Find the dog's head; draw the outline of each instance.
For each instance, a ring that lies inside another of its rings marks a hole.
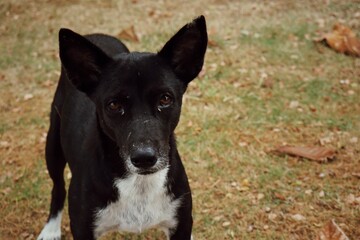
[[[60,51],[60,57],[67,76],[76,88],[84,93],[95,103],[99,124],[103,132],[117,144],[120,156],[128,170],[133,173],[146,174],[155,172],[168,166],[169,162],[170,140],[179,120],[183,95],[189,82],[197,76],[203,65],[207,42],[207,36],[205,18],[201,16],[179,30],[164,46],[157,54],[151,53],[140,53],[136,52],[119,54],[114,57],[107,56],[101,49],[84,37],[67,29],[61,29],[59,33]]]

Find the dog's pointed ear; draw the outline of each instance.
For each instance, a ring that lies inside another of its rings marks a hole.
[[[69,79],[74,84],[77,89],[88,94],[92,92],[99,83],[99,76],[103,67],[111,60],[103,51],[84,37],[68,29],[60,29],[59,33],[59,37],[60,57],[61,61]]]
[[[162,58],[169,62],[172,68],[175,73],[186,85],[198,75],[202,68],[208,40],[206,26],[206,22],[204,16],[200,16],[188,24],[183,27],[169,40],[158,54]]]

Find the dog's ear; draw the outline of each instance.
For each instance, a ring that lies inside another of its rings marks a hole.
[[[183,27],[169,40],[158,54],[159,56],[163,58],[168,62],[169,62],[173,70],[178,77],[187,84],[197,76],[201,70],[203,65],[207,44],[207,39],[206,22],[204,16],[200,16],[188,24]]]
[[[110,62],[111,58],[106,55],[103,51],[88,40],[84,37],[68,29],[60,29],[59,33],[59,37],[60,55],[61,61],[70,80],[75,86],[79,90],[88,94],[92,92],[99,83],[99,76],[104,65]]]

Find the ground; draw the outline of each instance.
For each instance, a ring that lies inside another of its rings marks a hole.
[[[348,25],[359,37],[360,29],[360,4],[359,0],[279,1],[245,0],[241,1],[212,0],[158,1],[127,0],[121,1],[62,1],[58,0],[30,1],[3,0],[0,4],[0,193],[0,239],[35,239],[47,218],[51,184],[44,161],[45,138],[49,123],[49,109],[60,72],[57,36],[59,28],[68,27],[82,34],[100,32],[118,36],[124,30],[133,29],[139,40],[131,36],[125,42],[132,51],[158,51],[167,39],[188,21],[201,14],[206,16],[210,41],[204,69],[199,77],[191,83],[184,100],[181,120],[176,132],[180,152],[189,176],[194,202],[194,234],[197,239],[314,239],[324,224],[333,218],[351,240],[360,237],[360,103],[360,59],[340,54],[312,41],[319,33],[329,31],[336,22]],[[336,159],[325,164],[304,159],[273,154],[272,149],[285,144],[300,146],[321,146],[336,149]],[[140,236],[116,233],[110,234],[103,239],[165,239],[161,232],[151,231]],[[64,239],[71,239],[67,214],[65,214],[62,230]]]

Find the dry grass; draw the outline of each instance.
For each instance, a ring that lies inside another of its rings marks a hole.
[[[317,30],[328,31],[335,22],[342,21],[360,35],[360,1],[307,1],[227,1],[223,0],[175,1],[75,1],[48,0],[35,3],[11,0],[5,0],[0,3],[0,43],[2,51],[0,58],[0,215],[0,239],[34,239],[46,220],[48,209],[51,185],[44,162],[44,135],[47,131],[49,108],[59,75],[57,32],[60,27],[68,27],[81,33],[101,32],[115,35],[132,25],[142,41],[126,43],[133,50],[156,51],[179,28],[197,15],[204,14],[207,18],[211,44],[208,50],[204,75],[192,83],[186,96],[182,118],[177,131],[180,151],[190,179],[194,197],[195,239],[314,239],[321,226],[333,218],[352,240],[360,237],[360,204],[350,200],[349,196],[360,197],[359,179],[352,175],[360,172],[360,78],[360,60],[338,54],[328,49],[314,45],[311,40]],[[320,140],[325,146],[337,149],[337,159],[331,163],[321,164],[289,157],[281,157],[269,154],[270,150],[285,143],[296,145],[319,145]],[[112,234],[105,239],[146,239],[163,238],[161,233],[153,231],[141,236]],[[67,216],[63,225],[64,239],[71,239]],[[296,214],[301,214],[306,219],[298,222],[292,218]]]

